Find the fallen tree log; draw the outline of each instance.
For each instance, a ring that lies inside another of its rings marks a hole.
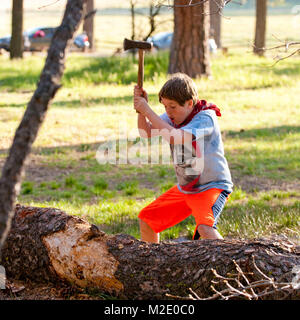
[[[66,282],[84,288],[95,288],[114,296],[124,299],[167,299],[168,294],[185,297],[190,293],[190,288],[201,298],[209,297],[217,291],[211,289],[212,280],[216,278],[216,274],[220,277],[234,277],[237,264],[244,273],[248,275],[248,282],[261,280],[263,274],[277,281],[291,283],[295,277],[295,267],[300,266],[300,247],[288,241],[261,240],[211,240],[189,241],[182,243],[171,243],[151,244],[140,241],[129,235],[108,235],[79,217],[69,215],[60,210],[53,208],[26,207],[17,204],[11,230],[1,251],[2,255],[1,264],[5,267],[7,275],[15,279],[30,279],[36,281]],[[284,293],[286,299],[300,299],[299,288],[295,286]],[[276,294],[266,297],[276,299],[281,294],[277,290]],[[217,290],[225,289],[223,284],[218,284]]]

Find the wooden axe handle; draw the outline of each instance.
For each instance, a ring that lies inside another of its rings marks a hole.
[[[139,49],[138,52],[139,57],[138,72],[138,76],[137,83],[140,88],[143,88],[144,72],[144,55],[145,53],[143,49]],[[135,112],[139,113],[138,111]]]
[[[137,83],[140,88],[144,87],[143,86],[144,72],[144,51],[143,49],[139,49],[138,51],[139,57],[138,74],[138,79]]]

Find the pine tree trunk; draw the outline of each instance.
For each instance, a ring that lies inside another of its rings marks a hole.
[[[94,15],[95,17],[94,13],[93,15],[85,20],[84,21],[83,26],[83,30],[87,35],[89,40],[90,46],[89,48],[92,50],[94,49]],[[87,14],[93,11],[94,9],[94,0],[87,0],[86,7],[86,12]]]
[[[23,58],[23,48],[24,44],[23,37],[23,0],[13,0],[12,11],[12,33],[10,47],[10,57],[11,59],[18,58]]]
[[[15,200],[20,188],[21,178],[23,171],[25,161],[30,152],[32,144],[37,136],[39,129],[45,118],[48,107],[61,85],[60,81],[64,71],[65,55],[66,47],[72,40],[74,32],[77,30],[82,18],[84,0],[69,0],[67,4],[64,16],[61,24],[58,28],[53,36],[43,71],[42,71],[37,88],[29,103],[19,126],[16,131],[12,145],[9,151],[9,154],[4,164],[0,181],[0,250],[10,227],[10,222],[14,213]]]
[[[254,49],[254,53],[260,56],[263,56],[264,54],[265,43],[266,33],[267,10],[267,0],[256,0],[256,21],[255,36]]]
[[[214,1],[209,1],[210,3],[210,35],[215,41],[218,48],[222,48],[221,37],[221,24],[222,20],[221,19],[222,9],[220,9],[222,4],[223,4],[223,0],[212,0]]]
[[[230,277],[236,271],[233,260],[237,262],[244,272],[250,273],[253,281],[261,278],[261,274],[254,268],[253,260],[261,271],[277,280],[291,281],[294,276],[292,272],[293,268],[300,265],[300,248],[288,242],[260,240],[245,241],[239,240],[211,240],[189,241],[182,243],[169,243],[153,244],[142,242],[129,235],[108,235],[102,232],[95,226],[77,217],[68,215],[62,211],[52,208],[25,207],[17,204],[16,211],[11,230],[3,247],[1,264],[5,267],[7,275],[16,279],[31,279],[35,281],[50,281],[56,283],[65,282],[85,288],[95,288],[120,298],[129,299],[166,299],[168,294],[186,297],[191,287],[201,298],[210,297],[213,293],[210,287],[214,276],[211,269],[215,269],[219,275]],[[294,290],[285,298],[290,299],[300,299],[299,290]],[[276,294],[267,298],[275,299]]]
[[[210,19],[209,12],[209,2],[205,2],[197,6],[187,7],[176,7],[176,5],[183,5],[187,2],[183,0],[175,0],[174,3],[175,6],[174,11],[174,34],[170,54],[170,59],[168,73],[183,72],[193,78],[199,77],[204,75],[207,76],[211,74],[208,42],[209,38]]]

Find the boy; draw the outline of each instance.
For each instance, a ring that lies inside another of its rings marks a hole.
[[[147,92],[135,85],[134,92],[134,107],[138,113],[138,126],[141,137],[148,138],[158,134],[169,142],[178,184],[167,191],[146,207],[139,213],[141,240],[155,243],[159,243],[159,232],[177,224],[192,214],[197,222],[193,238],[195,240],[200,238],[211,239],[223,239],[216,229],[217,221],[229,195],[232,191],[233,184],[227,162],[224,156],[223,144],[216,116],[221,116],[220,110],[216,106],[211,104],[207,105],[205,100],[198,101],[197,89],[192,79],[185,74],[176,73],[163,86],[159,93],[159,100],[165,107],[166,112],[159,117],[148,105]]]

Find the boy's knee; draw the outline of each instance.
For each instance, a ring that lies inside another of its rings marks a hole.
[[[145,222],[140,218],[138,218],[139,222],[140,227],[141,226],[144,226],[148,224]]]
[[[208,230],[213,229],[213,227],[203,224],[199,224],[198,227],[199,229],[204,230]]]
[[[223,239],[223,238],[216,229],[207,225],[200,225],[202,224],[198,225],[197,229],[201,237],[201,238],[206,239]]]
[[[157,233],[145,222],[139,218],[140,230],[141,236],[141,240],[143,241],[155,243],[159,243],[159,233]]]
[[[200,225],[202,224],[198,225],[197,229],[201,236],[206,233],[210,232],[214,229],[212,227],[205,225]]]
[[[144,229],[142,230],[147,230],[151,231],[150,230],[154,232],[150,226],[146,222],[139,218],[139,225],[141,230]]]

